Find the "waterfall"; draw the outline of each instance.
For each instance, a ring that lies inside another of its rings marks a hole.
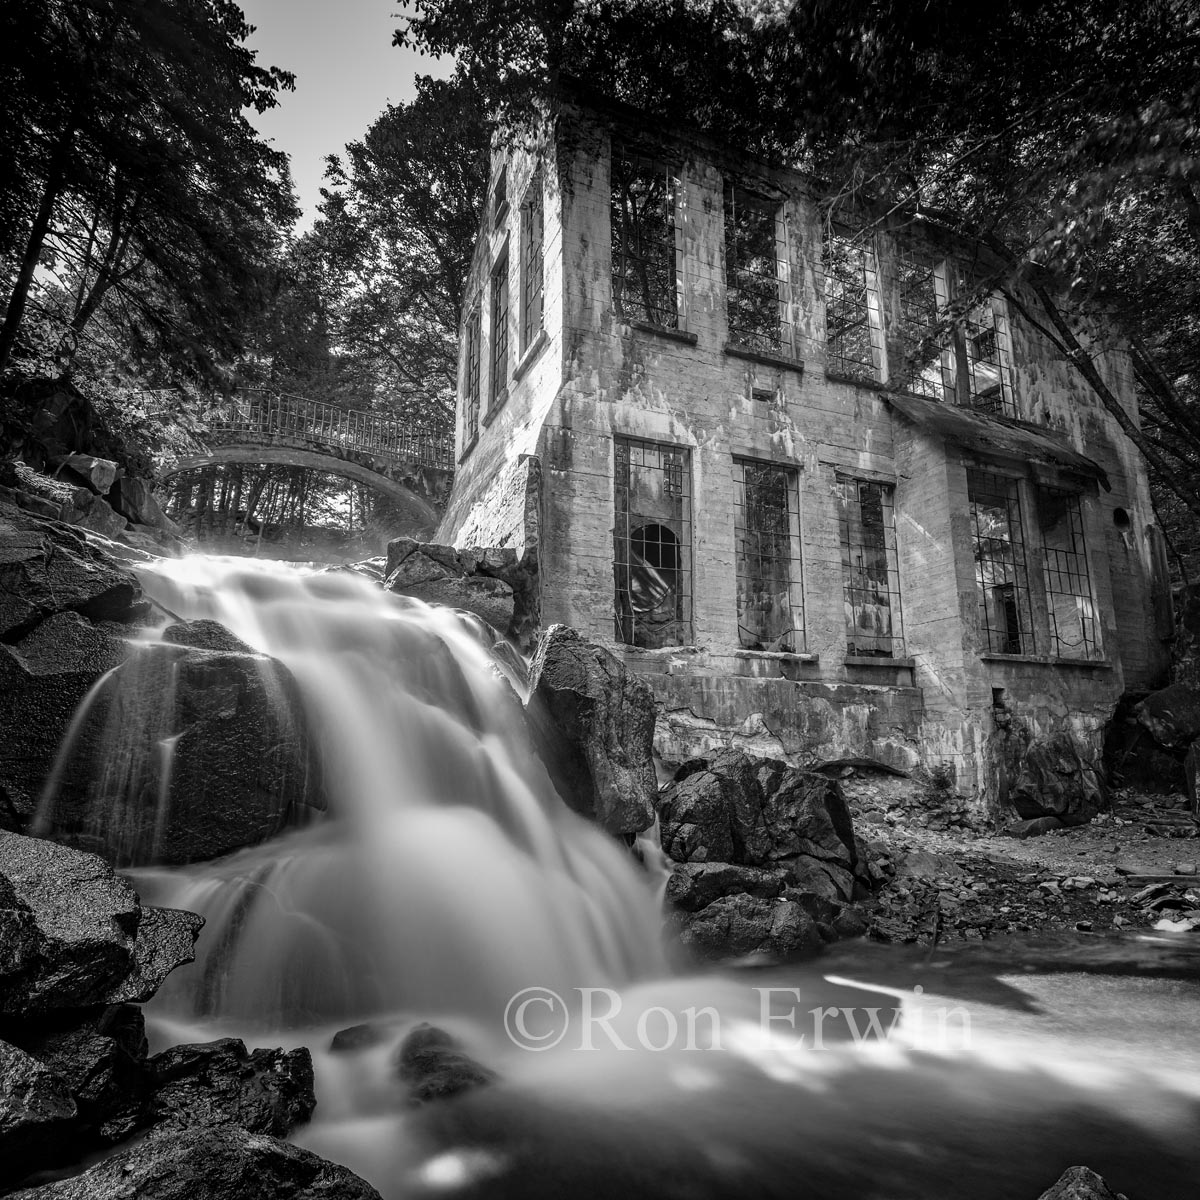
[[[195,966],[176,973],[162,1001],[183,1015],[283,1030],[307,1023],[349,1021],[394,1011],[496,1015],[510,996],[531,983],[559,988],[619,985],[661,968],[654,887],[623,848],[565,807],[532,749],[517,689],[525,687],[508,654],[491,652],[495,634],[476,618],[397,597],[349,572],[304,572],[277,564],[197,556],[140,567],[143,590],[162,608],[184,619],[215,618],[251,647],[286,663],[299,685],[309,727],[314,733],[328,807],[323,819],[217,861],[178,869],[142,869],[135,877],[147,900],[202,913],[207,919]],[[144,734],[169,758],[158,704],[123,709],[144,712],[144,730],[124,728],[117,753]]]

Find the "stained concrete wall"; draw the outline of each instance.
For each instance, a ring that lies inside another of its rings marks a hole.
[[[1148,490],[1138,454],[1086,385],[1041,333],[1010,311],[1015,390],[1022,422],[1051,430],[1099,465],[1112,491],[1089,485],[1083,499],[1091,580],[1102,622],[1103,660],[1068,664],[1047,658],[1045,604],[1038,598],[1039,655],[987,657],[979,628],[966,473],[974,465],[1020,477],[1033,596],[1040,597],[1042,568],[1032,504],[1036,471],[1018,455],[981,455],[899,415],[887,401],[886,378],[872,387],[826,373],[820,221],[810,180],[747,161],[711,144],[660,137],[643,126],[618,129],[625,143],[679,168],[679,330],[666,332],[623,322],[613,308],[610,257],[610,121],[586,118],[559,127],[561,141],[546,162],[546,346],[534,367],[511,384],[506,406],[463,454],[456,490],[439,537],[465,545],[485,536],[509,536],[502,514],[520,456],[536,452],[544,470],[540,540],[543,621],[563,622],[604,643],[647,676],[662,704],[658,748],[670,761],[727,741],[800,760],[862,753],[904,767],[952,764],[959,787],[985,805],[997,802],[998,741],[1013,722],[996,722],[995,701],[1037,735],[1068,727],[1091,742],[1124,686],[1146,686],[1163,670],[1164,648],[1151,601],[1154,560]],[[614,435],[685,446],[692,455],[693,644],[654,652],[621,645],[616,638],[613,560]],[[738,647],[734,556],[734,455],[783,464],[798,472],[806,642],[803,653],[767,654]],[[848,658],[836,486],[839,474],[894,484],[906,657],[892,660]],[[730,350],[725,301],[722,182],[731,175],[780,200],[786,232],[786,273],[790,294],[783,350],[769,357]],[[886,361],[900,362],[893,263],[900,244],[942,256],[976,255],[932,229],[910,223],[875,238],[887,324]],[[1102,372],[1133,414],[1132,381],[1118,345],[1098,346]],[[471,279],[481,292],[504,233],[485,228]],[[510,196],[533,168],[527,154],[509,162]],[[1113,523],[1117,509],[1129,515],[1127,527]]]

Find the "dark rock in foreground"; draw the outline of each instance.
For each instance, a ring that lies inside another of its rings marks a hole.
[[[607,832],[619,834],[637,833],[652,825],[658,788],[651,756],[656,709],[651,689],[608,651],[583,639],[569,627],[555,624],[541,635],[531,670],[531,689],[528,711],[535,742],[561,797],[575,810],[596,820]]]
[[[0,1014],[27,1014],[149,999],[169,971],[193,958],[193,946],[203,920],[195,914],[142,908],[133,889],[98,857],[42,840],[0,832]]]
[[[261,1049],[249,1052],[241,1040],[230,1038],[204,1044],[174,1046],[149,1060],[148,1067],[154,1092],[145,1119],[159,1131],[171,1125],[181,1130],[204,1126],[233,1124],[252,1132],[282,1137],[310,1118],[315,1107],[313,1068],[309,1050],[302,1048],[287,1052],[277,1049]]]
[[[803,771],[776,760],[752,758],[737,750],[726,749],[685,763],[658,799],[663,849],[677,864],[665,891],[678,941],[694,955],[707,960],[755,956],[781,961],[814,953],[826,940],[863,933],[866,921],[848,905],[869,895],[883,877],[871,868],[865,849],[855,836],[851,816],[837,783],[820,773]]]
[[[381,1200],[374,1188],[348,1170],[274,1137],[250,1132],[232,1124],[153,1136],[127,1151],[107,1159],[78,1176],[15,1193],[12,1200]]]
[[[73,1127],[77,1109],[64,1082],[53,1072],[21,1049],[0,1041],[0,1186],[18,1177],[28,1166],[45,1158]]]
[[[397,1076],[408,1086],[410,1103],[417,1105],[454,1096],[495,1081],[497,1077],[494,1072],[478,1063],[463,1051],[457,1039],[438,1027],[423,1023],[414,1028],[402,1042],[396,1057]]]
[[[1124,1196],[1111,1190],[1100,1176],[1086,1167],[1076,1166],[1068,1169],[1051,1188],[1044,1193],[1038,1200],[1127,1200]]]

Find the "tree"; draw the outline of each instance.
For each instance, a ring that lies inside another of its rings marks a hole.
[[[83,333],[105,303],[128,320],[132,341],[152,344],[186,370],[206,373],[239,349],[242,317],[254,306],[266,264],[282,229],[296,216],[284,156],[258,138],[241,111],[248,105],[262,111],[276,103],[278,89],[292,87],[290,74],[257,66],[244,41],[251,31],[237,6],[225,0],[152,0],[134,5],[117,0],[13,0],[0,27],[8,37],[0,66],[5,84],[6,147],[13,153],[14,179],[0,210],[0,237],[7,302],[0,332],[0,372],[8,365],[38,285],[38,266],[48,267],[71,290],[71,303],[60,307],[63,368],[69,370]]]
[[[457,368],[457,336],[466,281],[487,183],[489,144],[482,97],[469,83],[421,78],[412,103],[388,107],[359,141],[347,146],[345,158],[330,156],[320,219],[299,250],[324,262],[323,284],[329,303],[329,336],[340,358],[341,391],[364,405],[385,406],[410,415],[414,427],[440,433],[452,427]]]

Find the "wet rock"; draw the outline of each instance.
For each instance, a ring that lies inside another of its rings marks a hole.
[[[526,652],[531,648],[539,613],[537,548],[531,547],[519,555],[514,548],[459,548],[402,537],[388,543],[385,587],[396,593],[473,612]]]
[[[128,521],[111,507],[105,499],[99,496],[93,496],[86,510],[75,517],[73,523],[81,527],[98,533],[107,538],[113,538],[127,529]]]
[[[1083,1166],[1076,1166],[1068,1169],[1050,1189],[1043,1193],[1039,1200],[1125,1200],[1125,1196],[1113,1192],[1098,1174]]]
[[[339,1031],[333,1035],[328,1049],[333,1053],[348,1053],[370,1048],[385,1042],[389,1036],[389,1031],[385,1027],[372,1023],[362,1023]]]
[[[772,961],[783,962],[817,952],[823,943],[815,921],[798,902],[787,900],[768,900],[742,893],[720,898],[687,919],[679,934],[681,944],[699,958],[714,961],[751,956],[762,956]]]
[[[203,1126],[234,1124],[251,1132],[282,1137],[310,1118],[316,1104],[311,1056],[308,1050],[259,1049],[249,1053],[241,1040],[229,1038],[209,1043],[175,1046],[148,1060],[152,1095],[145,1119],[157,1132],[169,1126],[182,1130]]]
[[[375,1189],[350,1171],[277,1138],[253,1133],[234,1125],[171,1132],[152,1137],[125,1152],[109,1158],[76,1177],[15,1193],[11,1200],[285,1200],[381,1200]]]
[[[264,841],[323,807],[324,802],[298,688],[284,664],[249,650],[213,621],[171,626],[171,641],[143,645],[114,672],[94,698],[64,764],[53,799],[40,810],[37,831],[96,853],[121,866],[154,862],[176,864],[207,860]]]
[[[165,514],[147,481],[131,476],[125,476],[115,482],[108,493],[108,499],[116,511],[133,523],[171,534],[178,534],[178,527]]]
[[[780,895],[784,889],[787,877],[787,870],[772,870],[715,862],[678,864],[666,885],[666,900],[687,912],[695,912],[723,896],[744,893],[766,899]]]
[[[608,650],[586,641],[566,626],[554,625],[540,636],[530,675],[531,689],[528,713],[535,740],[560,795],[573,809],[596,820],[604,829],[617,835],[645,830],[653,821],[658,788],[651,754],[656,708],[650,686],[626,669]]]
[[[21,1021],[5,1029],[6,1035],[51,1072],[66,1089],[78,1110],[79,1131],[107,1144],[129,1135],[139,1124],[148,1082],[144,1066],[147,1050],[142,1011],[133,1005],[118,1005],[81,1016],[76,1010],[56,1015],[57,1019],[33,1023]]]
[[[194,915],[143,909],[134,890],[98,857],[42,840],[0,832],[0,1014],[22,1015],[145,999],[170,970],[193,957],[192,947],[202,919]]]
[[[32,1166],[40,1162],[73,1126],[77,1110],[65,1084],[49,1069],[18,1048],[0,1040],[0,1189],[15,1182]]]
[[[422,1022],[411,1030],[400,1045],[396,1058],[397,1076],[408,1086],[410,1103],[416,1105],[451,1097],[495,1081],[496,1074],[467,1055],[456,1038],[442,1029]]]
[[[191,621],[181,621],[169,625],[162,631],[161,638],[165,642],[201,650],[254,655],[255,651],[219,622],[209,619],[199,619]]]

